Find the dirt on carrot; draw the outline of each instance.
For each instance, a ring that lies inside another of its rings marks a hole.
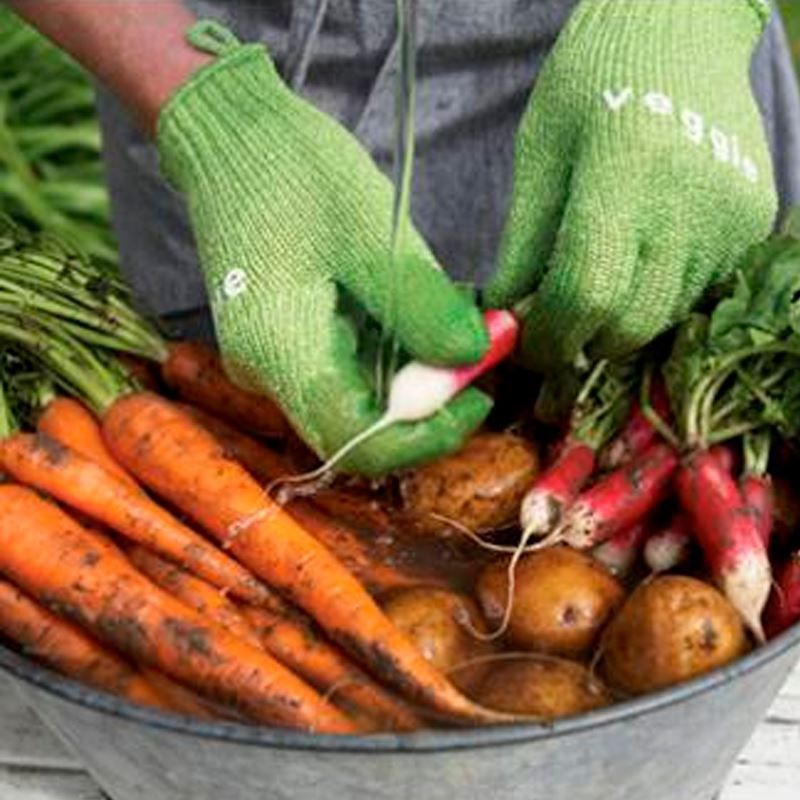
[[[277,452],[256,439],[241,432],[231,424],[196,407],[189,405],[180,406],[218,440],[229,457],[239,462],[254,477],[265,485],[292,473],[294,469],[291,460],[286,456]]]
[[[135,481],[112,457],[104,443],[98,420],[91,411],[78,401],[67,397],[57,397],[49,402],[37,420],[38,431],[106,469],[135,488],[139,488]]]
[[[104,437],[113,454],[144,483],[200,523],[251,570],[312,616],[335,641],[409,699],[463,721],[502,722],[506,717],[481,708],[464,697],[396,630],[356,578],[323,546],[268,496],[240,465],[228,458],[215,439],[183,412],[157,396],[143,393],[120,398],[107,412],[104,421]]]
[[[142,672],[90,637],[74,624],[55,615],[6,580],[0,580],[0,633],[17,644],[29,655],[65,675],[137,703],[167,710],[175,710],[175,705]]]
[[[161,590],[143,576],[121,555],[86,531],[60,509],[28,489],[13,485],[0,486],[0,570],[21,588],[132,659],[164,672],[168,677],[192,687],[238,709],[257,721],[321,732],[352,733],[356,725],[326,701],[317,692],[267,654],[247,644]],[[26,536],[17,535],[24,526]]]
[[[128,549],[127,553],[132,563],[158,586],[252,646],[265,650],[332,700],[343,700],[345,705],[362,714],[371,714],[380,719],[380,729],[413,730],[420,724],[411,712],[360,670],[336,648],[326,642],[310,622],[276,596],[260,607],[238,607],[211,585],[139,546]]]
[[[411,731],[421,727],[421,721],[412,710],[359,668],[337,647],[330,643],[308,618],[284,604],[274,604],[270,607],[241,607],[241,612],[259,636],[262,646],[276,658],[325,694],[327,698],[352,712],[356,718],[371,717],[377,730]]]
[[[282,437],[287,431],[288,425],[285,417],[271,399],[241,388],[231,381],[226,373],[219,354],[211,347],[200,342],[183,341],[170,344],[167,360],[162,364],[162,375],[166,384],[184,400],[228,421],[241,430],[258,435]]]
[[[141,546],[126,547],[126,554],[133,565],[156,585],[200,613],[207,619],[221,626],[237,637],[260,649],[261,643],[258,636],[233,603],[216,587],[199,578],[177,565],[169,562]]]
[[[155,551],[208,579],[217,586],[247,601],[259,603],[268,595],[268,591],[250,572],[151,500],[146,494],[92,461],[43,434],[17,434],[0,442],[0,463],[7,472],[21,482],[45,492],[122,535]]]

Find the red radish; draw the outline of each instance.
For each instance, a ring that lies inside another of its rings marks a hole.
[[[624,427],[617,437],[611,442],[601,455],[601,468],[608,470],[617,469],[646,450],[658,437],[658,433],[642,409],[641,405],[637,400]],[[653,383],[651,395],[651,404],[656,414],[666,420],[670,414],[669,401],[665,385],[662,380],[657,380]]]
[[[721,469],[730,474],[734,473],[737,463],[737,458],[735,453],[731,447],[724,445],[719,445],[711,449],[710,453],[717,461]]]
[[[672,570],[688,559],[691,551],[691,526],[688,518],[684,513],[680,512],[674,515],[666,527],[652,534],[647,540],[644,547],[644,556],[645,562],[652,572],[657,574]]]
[[[385,425],[401,422],[419,421],[435,414],[450,400],[480,376],[512,354],[516,346],[520,328],[519,322],[510,311],[490,310],[483,315],[490,341],[489,349],[480,361],[474,364],[451,368],[436,367],[416,362],[408,363],[396,373],[390,385],[387,411],[380,422]]]
[[[561,524],[553,535],[553,540],[562,541],[577,549],[584,550],[599,544],[640,521],[666,499],[674,475],[679,465],[678,455],[669,444],[658,443],[651,446],[642,454],[624,467],[609,474],[581,495],[565,514]]]
[[[630,573],[640,554],[650,531],[649,522],[643,521],[619,532],[596,548],[592,554],[594,558],[606,566],[610,572],[618,577],[624,578]]]
[[[760,617],[769,596],[771,584],[771,571],[767,552],[760,532],[731,474],[722,468],[718,454],[713,451],[698,451],[680,469],[677,482],[678,493],[682,506],[690,518],[695,535],[703,551],[712,576],[728,599],[738,611],[759,642],[765,641]]]
[[[776,577],[776,585],[773,590],[763,616],[764,625],[767,637],[772,639],[795,624],[800,620],[800,554],[796,553],[781,568]]]
[[[548,533],[558,524],[564,511],[569,507],[592,474],[596,464],[595,450],[587,444],[577,440],[569,440],[561,449],[557,459],[549,468],[545,470],[523,500],[520,513],[520,523],[526,534],[526,538],[532,536],[542,536]]]
[[[766,475],[761,476],[752,473],[744,476],[741,482],[741,491],[743,498],[753,517],[760,533],[765,547],[769,548],[773,529],[775,505],[774,493],[771,479]]]
[[[520,323],[511,311],[489,310],[484,313],[484,319],[490,343],[487,352],[479,361],[473,364],[449,368],[433,366],[414,361],[408,363],[397,372],[390,383],[387,408],[382,417],[344,445],[321,466],[311,472],[282,479],[275,482],[281,484],[304,483],[321,477],[359,445],[379,432],[397,423],[421,421],[435,414],[469,384],[513,353],[519,337]]]

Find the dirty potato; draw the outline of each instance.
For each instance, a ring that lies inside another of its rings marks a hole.
[[[709,584],[693,578],[678,576],[664,576],[639,586],[608,626],[601,643],[603,673],[611,686],[631,694],[641,694],[677,684],[729,663],[743,654],[748,646],[741,618],[724,596]]]
[[[575,662],[553,657],[533,654],[529,657],[495,664],[475,695],[475,699],[485,707],[509,713],[540,717],[547,720],[586,712],[612,704],[612,698],[606,687],[583,666]]]
[[[509,641],[518,648],[567,657],[582,657],[590,652],[604,626],[624,597],[624,590],[620,582],[603,566],[589,556],[564,546],[557,546],[526,555],[520,560],[515,573],[515,586],[508,632]],[[494,625],[503,618],[508,598],[508,559],[503,559],[488,566],[477,579],[477,595],[486,618]]]
[[[471,632],[487,633],[487,626],[475,602],[469,597],[446,589],[422,587],[400,590],[390,596],[383,606],[386,614],[392,621],[416,646],[427,659],[449,677],[453,684],[466,693],[470,692],[484,677],[488,669],[488,663],[468,663],[494,652],[495,648],[491,642],[482,641]]]
[[[539,461],[534,446],[520,437],[506,433],[481,433],[472,438],[461,451],[411,472],[401,482],[404,516],[415,531],[421,534],[446,534],[450,528],[436,516],[450,519],[474,531],[487,531],[504,528],[516,523],[522,499],[538,475]]]

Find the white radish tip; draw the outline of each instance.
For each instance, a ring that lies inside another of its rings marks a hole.
[[[613,543],[607,542],[598,546],[592,553],[592,557],[603,565],[614,575],[618,577],[625,577],[630,571],[635,561],[636,554],[635,550],[630,549],[626,550],[622,550]]]
[[[545,535],[551,531],[559,521],[562,509],[561,504],[548,493],[538,492],[534,489],[524,497],[520,511],[520,525],[527,532],[529,536],[540,537]]]
[[[748,628],[759,643],[763,644],[766,639],[761,620],[762,613],[770,595],[772,584],[771,568],[766,554],[762,552],[755,552],[743,557],[735,568],[729,570],[721,577],[720,586],[724,594],[740,614]]]
[[[685,559],[685,549],[682,545],[663,537],[652,537],[645,545],[644,554],[644,561],[653,573],[660,573],[670,571],[679,565]]]
[[[397,421],[410,422],[426,419],[438,411],[458,393],[460,387],[454,377],[452,371],[415,362],[410,362],[398,371],[392,380],[389,393],[387,414]]]

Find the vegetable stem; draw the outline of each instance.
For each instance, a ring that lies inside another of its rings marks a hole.
[[[645,367],[640,388],[639,404],[642,412],[646,418],[659,434],[677,450],[681,449],[680,439],[669,424],[657,413],[652,403],[652,383],[654,371],[654,366],[651,361]]]
[[[714,446],[744,435],[758,429],[762,424],[758,422],[743,422],[722,429],[708,436],[703,446],[709,448]]]
[[[745,360],[757,356],[785,354],[800,358],[800,340],[794,337],[788,340],[755,345],[733,351],[720,358],[697,383],[686,402],[684,415],[687,444],[692,448],[702,447],[724,441],[726,431],[712,431],[707,426],[714,417],[708,411],[708,420],[703,416],[708,403],[712,403],[716,395],[725,382]],[[758,423],[743,423],[730,425],[727,431],[736,431],[733,436],[741,435],[759,426]]]
[[[102,364],[100,354],[95,354],[52,322],[41,317],[33,318],[28,312],[22,317],[0,304],[0,339],[15,343],[22,347],[34,358],[51,371],[58,382],[78,392],[99,414],[108,408],[127,387],[121,372],[117,376],[110,366]]]
[[[769,429],[760,429],[745,435],[743,440],[744,462],[744,468],[745,474],[760,477],[766,476],[768,469],[772,437]]]
[[[10,436],[16,429],[16,423],[12,412],[10,406],[5,388],[2,381],[0,381],[0,440]]]

